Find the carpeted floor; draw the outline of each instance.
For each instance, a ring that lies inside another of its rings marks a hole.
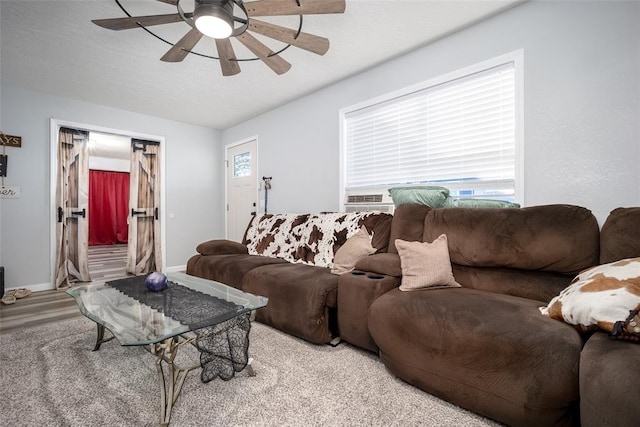
[[[207,384],[200,383],[199,371],[191,372],[173,411],[171,426],[475,426],[498,425],[493,422],[444,402],[398,380],[389,374],[376,356],[344,344],[335,348],[310,344],[258,323],[252,324],[250,352],[257,377],[251,377],[244,371],[228,382],[217,379]],[[95,339],[95,324],[87,319],[81,318],[14,332],[0,337],[0,425],[12,426],[149,426],[159,424],[159,390],[153,356],[140,347],[122,347],[115,340],[104,344],[98,352],[91,352]],[[187,345],[180,357],[185,366],[197,363],[197,352]]]

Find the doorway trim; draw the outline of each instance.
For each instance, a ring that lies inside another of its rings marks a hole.
[[[51,289],[55,289],[56,225],[56,192],[57,170],[57,144],[58,134],[60,127],[65,127],[92,132],[97,132],[114,134],[132,138],[158,141],[160,144],[160,198],[161,202],[160,207],[160,216],[162,259],[163,265],[166,271],[166,182],[165,178],[166,164],[165,149],[166,151],[166,139],[164,136],[154,135],[120,129],[116,129],[81,123],[51,118],[50,121],[50,207],[49,211],[50,217],[50,234],[49,238],[50,244],[50,278],[49,282]]]
[[[255,135],[226,145],[225,144],[224,151],[224,197],[224,213],[225,221],[224,225],[225,229],[225,238],[229,239],[228,232],[228,205],[229,201],[228,186],[229,184],[227,167],[230,167],[230,161],[227,157],[229,149],[256,140],[256,156],[259,161],[260,158],[260,147],[258,135]],[[260,191],[261,191],[260,168],[258,160],[256,164],[256,190],[256,198],[258,206],[256,206],[257,212],[259,212],[261,208]]]

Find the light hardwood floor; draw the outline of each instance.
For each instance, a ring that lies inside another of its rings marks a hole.
[[[88,258],[90,275],[93,281],[105,281],[123,277],[127,275],[125,270],[126,266],[127,248],[127,244],[117,244],[119,245],[97,246],[93,246],[89,248],[89,254]]]
[[[9,305],[0,304],[0,334],[8,333],[23,328],[51,323],[81,316],[78,307],[73,298],[69,296],[62,290],[50,290],[35,292],[23,299],[18,299],[16,303]]]
[[[18,299],[14,304],[8,305],[0,304],[0,334],[8,333],[19,329],[82,316],[74,299],[66,294],[64,290],[49,290],[31,293],[27,298]],[[111,246],[98,246],[90,247],[89,254],[89,267],[93,282],[102,282],[127,276],[125,270],[127,245],[113,245]]]

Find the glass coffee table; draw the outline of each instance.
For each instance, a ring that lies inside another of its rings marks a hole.
[[[145,346],[157,358],[156,365],[160,381],[161,412],[160,425],[166,426],[170,423],[171,410],[179,395],[187,375],[191,370],[202,367],[201,381],[207,382],[218,376],[228,380],[236,372],[247,366],[252,376],[251,360],[247,358],[249,323],[249,313],[268,304],[267,298],[250,294],[220,283],[180,273],[169,273],[169,288],[159,292],[149,292],[144,284],[145,276],[116,280],[101,284],[82,285],[66,291],[77,303],[82,314],[97,323],[97,337],[94,352],[104,343],[115,337],[122,346]],[[177,366],[174,362],[179,348],[186,344],[192,344],[201,352],[200,364],[185,368]],[[213,354],[222,346],[234,354],[226,355]],[[105,328],[112,333],[112,337],[104,338]],[[228,345],[218,345],[220,339],[229,340]],[[224,360],[224,365],[215,364],[217,360]]]

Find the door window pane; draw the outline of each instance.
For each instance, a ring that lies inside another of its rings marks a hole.
[[[251,175],[251,152],[245,152],[234,156],[233,167],[233,174],[234,178],[246,177]]]

